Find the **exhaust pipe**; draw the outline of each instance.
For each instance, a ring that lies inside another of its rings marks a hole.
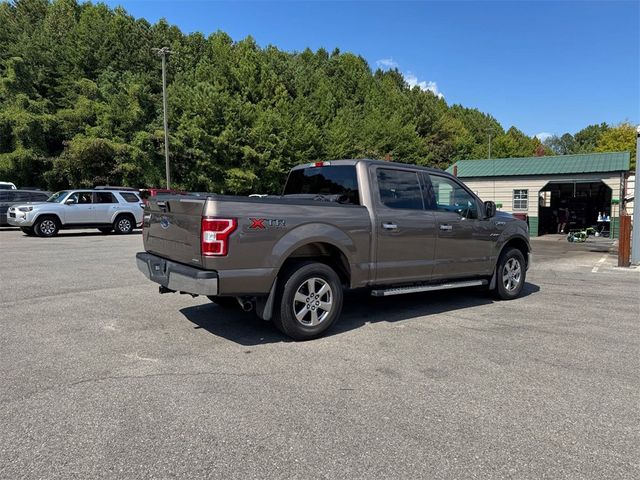
[[[254,306],[253,307],[253,302],[249,300],[241,298],[242,297],[237,297],[237,300],[243,311],[247,312],[251,312],[253,310]]]

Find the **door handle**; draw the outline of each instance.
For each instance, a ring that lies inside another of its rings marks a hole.
[[[439,228],[443,231],[452,231],[452,227],[451,225],[447,225],[441,224]]]
[[[382,226],[384,229],[389,230],[397,230],[397,225],[393,223],[383,223]]]

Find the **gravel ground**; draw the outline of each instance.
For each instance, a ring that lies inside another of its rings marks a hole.
[[[66,232],[54,239],[30,238],[11,228],[0,232],[0,478],[305,478],[608,478],[640,478],[640,270],[616,268],[606,242],[577,245],[553,237],[534,241],[534,261],[523,298],[508,302],[495,302],[477,289],[372,299],[364,291],[347,294],[342,321],[324,338],[303,344],[287,341],[268,324],[240,311],[226,311],[200,298],[162,294],[136,270],[134,254],[141,249],[141,237]]]

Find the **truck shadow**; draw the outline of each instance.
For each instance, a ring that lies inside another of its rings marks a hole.
[[[495,302],[486,292],[478,289],[458,289],[453,290],[386,297],[371,297],[368,290],[359,290],[346,293],[341,317],[331,329],[326,333],[325,338],[337,335],[359,328],[367,324],[381,322],[417,321],[422,317],[444,313],[449,313]],[[181,313],[198,328],[202,328],[213,334],[245,346],[292,341],[276,329],[271,323],[258,319],[254,314],[244,312],[239,309],[225,309],[211,303],[180,309]],[[541,288],[531,283],[526,283],[520,299],[539,292]]]

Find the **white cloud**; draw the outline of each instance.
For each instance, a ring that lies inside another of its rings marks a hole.
[[[396,68],[398,67],[398,63],[391,58],[382,58],[384,59],[377,60],[376,63],[380,68],[385,69],[389,69]]]
[[[417,76],[411,73],[412,72],[407,72],[404,77],[410,88],[417,86],[424,91],[430,91],[439,98],[443,98],[444,96],[439,90],[436,82],[432,81],[423,81],[418,80]]]
[[[541,132],[535,135],[535,137],[539,139],[542,143],[543,142],[554,135],[553,134],[548,132]]]

